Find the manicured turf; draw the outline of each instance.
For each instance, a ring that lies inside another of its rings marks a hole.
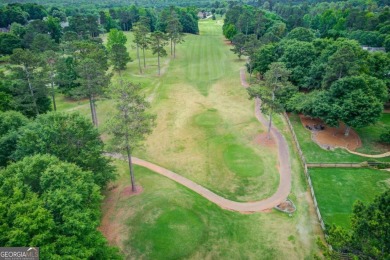
[[[256,135],[263,131],[262,126],[256,121],[253,111],[253,102],[249,100],[246,92],[240,85],[239,70],[243,63],[232,54],[222,38],[221,31],[222,25],[221,21],[201,21],[200,26],[200,35],[186,35],[184,43],[177,46],[177,59],[168,58],[162,63],[166,63],[162,77],[156,77],[152,74],[138,75],[136,62],[132,63],[124,74],[130,75],[131,80],[143,80],[146,95],[152,103],[152,111],[157,114],[157,125],[152,135],[148,137],[143,150],[136,151],[137,155],[179,173],[225,197],[239,201],[255,200],[267,197],[276,191],[279,180],[277,169],[277,155],[275,150],[260,147],[254,142]],[[235,167],[230,160],[234,155],[238,155],[236,151],[240,152],[240,157],[247,157],[246,162],[242,161],[240,166]],[[152,57],[149,64],[153,63]],[[242,166],[248,163],[248,167]]]
[[[311,258],[315,252],[315,238],[313,228],[315,221],[310,217],[304,196],[294,199],[299,209],[292,217],[276,211],[270,213],[242,214],[224,210],[184,187],[141,167],[135,166],[136,182],[143,187],[143,192],[137,196],[128,197],[120,195],[123,188],[130,185],[126,162],[115,161],[119,174],[116,190],[109,190],[109,194],[115,192],[116,196],[109,197],[108,205],[115,203],[115,210],[110,212],[110,219],[119,232],[117,242],[126,259],[257,259],[300,259]],[[304,190],[300,185],[299,194]]]
[[[334,151],[330,151],[323,149],[318,145],[311,139],[311,133],[306,129],[303,126],[298,115],[296,114],[290,114],[290,120],[293,126],[299,142],[301,148],[308,163],[346,163],[370,161],[374,161],[375,160],[355,155],[350,153],[343,149],[335,149]],[[390,157],[385,158],[377,159],[374,159],[379,161],[390,162]]]
[[[246,91],[240,85],[239,70],[243,63],[237,59],[225,44],[221,34],[221,21],[206,21],[201,23],[201,35],[187,35],[183,44],[177,46],[177,58],[174,60],[169,57],[163,59],[163,76],[156,77],[156,58],[147,50],[147,68],[143,75],[139,74],[137,61],[128,64],[127,70],[121,73],[125,80],[141,83],[145,88],[145,95],[152,105],[151,109],[157,116],[157,125],[153,134],[148,137],[143,148],[136,151],[135,155],[175,171],[225,197],[238,201],[256,200],[270,196],[276,191],[279,181],[276,150],[260,147],[254,142],[256,135],[262,132],[263,128],[254,116],[253,102],[249,100]],[[108,100],[97,101],[97,111],[99,122],[99,129],[103,135],[105,128],[104,124],[113,109],[112,102]],[[59,97],[59,110],[80,112],[90,119],[89,103],[71,103],[62,97]],[[132,34],[127,33],[128,47],[132,39]],[[135,59],[135,49],[129,49],[131,56]],[[118,78],[116,74],[112,82],[117,82]]]
[[[251,149],[237,145],[233,144],[228,146],[224,153],[224,160],[228,167],[231,171],[238,175],[242,175],[246,177],[253,177],[258,175],[258,174],[263,172],[264,165],[263,165],[262,161]]]
[[[208,22],[210,23],[202,23],[202,29],[199,37],[194,37],[186,45],[185,59],[188,62],[185,66],[185,76],[188,82],[199,90],[200,94],[207,96],[211,86],[224,76],[230,70],[229,63],[223,62],[230,56],[220,46],[221,42],[219,41],[221,37],[220,26],[215,26],[215,24]]]
[[[379,121],[375,124],[371,126],[363,127],[365,128],[356,129],[361,139],[362,143],[362,147],[356,150],[359,152],[370,154],[377,154],[386,152],[390,150],[390,146],[386,146],[380,143],[380,135],[390,128],[390,113],[382,114],[382,115]]]
[[[276,149],[260,146],[255,142],[256,136],[265,130],[254,117],[253,101],[248,100],[247,91],[240,86],[239,71],[244,64],[232,54],[222,38],[222,21],[200,21],[201,35],[187,35],[183,44],[177,47],[177,59],[163,58],[163,76],[157,77],[156,59],[147,51],[147,68],[143,75],[139,75],[137,62],[129,63],[122,77],[143,84],[147,99],[151,101],[153,112],[157,114],[157,125],[152,135],[148,137],[143,148],[135,151],[135,155],[170,169],[230,199],[249,201],[267,197],[276,191],[279,179],[277,155]],[[319,227],[309,203],[301,167],[295,155],[290,151],[293,155],[291,159],[293,179],[291,198],[299,209],[292,217],[276,211],[247,215],[223,210],[191,191],[142,167],[135,167],[136,182],[144,188],[140,195],[129,197],[120,195],[123,188],[130,184],[126,162],[116,162],[120,176],[114,184],[119,187],[107,193],[117,192],[117,197],[108,197],[103,207],[114,205],[114,212],[106,211],[114,225],[114,244],[119,246],[126,259],[273,259],[300,259],[311,258],[318,250],[315,243],[316,237],[320,235]],[[109,100],[98,101],[98,116],[101,124],[100,131],[104,132],[104,122],[112,109],[112,104]],[[89,106],[65,107],[67,111],[78,110],[89,118]],[[131,49],[131,57],[135,58],[135,50]],[[286,133],[285,125],[279,120]],[[291,148],[291,138],[287,136]]]
[[[218,193],[229,197],[244,198],[255,191],[263,196],[271,196],[274,191],[264,187],[268,185],[267,181],[268,177],[266,172],[261,154],[257,153],[250,145],[246,145],[239,141],[238,137],[233,135],[231,132],[224,129],[224,123],[222,117],[216,109],[209,109],[195,116],[193,121],[196,129],[202,131],[205,135],[204,140],[199,141],[199,145],[203,148],[208,155],[207,161],[208,167],[206,170],[212,173],[212,171],[217,172],[218,168],[221,173],[217,174],[223,178],[222,174],[230,173],[230,178],[234,178],[234,183],[235,187],[229,193],[215,186],[208,186]],[[212,168],[217,166],[217,168]]]
[[[192,254],[204,240],[205,226],[202,221],[201,216],[199,216],[199,212],[189,209],[174,207],[167,207],[165,210],[156,216],[153,222],[142,221],[145,216],[145,211],[132,221],[140,222],[140,226],[134,230],[134,234],[132,237],[131,244],[141,252],[150,252],[149,256],[152,259],[175,259],[184,257]],[[151,214],[146,210],[146,214]]]
[[[350,220],[353,205],[356,200],[360,200],[366,203],[371,202],[375,196],[390,188],[390,172],[376,170],[364,168],[352,169],[354,168],[311,168],[310,172],[315,192],[321,213],[326,224],[330,225],[333,224],[339,225],[343,227],[350,227]]]

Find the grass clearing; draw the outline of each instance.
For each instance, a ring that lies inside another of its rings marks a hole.
[[[366,203],[372,202],[375,196],[390,188],[390,172],[364,168],[311,168],[310,172],[317,199],[321,213],[326,224],[330,225],[335,224],[346,228],[350,228],[350,218],[352,214],[352,208],[355,201],[360,200]]]
[[[235,56],[229,51],[229,47],[224,45],[221,33],[221,25],[211,21],[206,21],[201,24],[201,35],[187,35],[184,44],[177,46],[177,60],[171,61],[167,58],[164,63],[170,62],[165,74],[160,77],[155,76],[149,67],[144,75],[139,75],[137,61],[130,63],[126,71],[122,73],[124,77],[133,81],[139,82],[145,86],[145,92],[148,98],[152,103],[152,111],[157,114],[157,125],[152,135],[148,137],[143,149],[136,151],[135,155],[172,170],[194,181],[227,198],[239,201],[252,201],[268,197],[276,191],[279,181],[279,174],[277,168],[277,152],[273,149],[260,147],[254,142],[255,136],[264,130],[254,117],[253,102],[249,100],[246,92],[240,85],[239,72],[242,62],[237,62]],[[112,105],[109,100],[102,100],[97,102],[97,111],[101,132],[104,133],[104,123],[112,110]],[[77,110],[90,119],[88,104],[74,108],[60,104],[69,110]],[[235,154],[247,159],[241,161],[240,166],[235,166],[230,160]],[[206,76],[204,69],[193,70],[189,76],[188,68],[192,66],[199,68],[220,68],[216,71],[210,70]],[[147,56],[147,64],[153,64],[155,57],[151,57],[148,51]],[[130,49],[131,55],[134,58],[134,50]],[[132,34],[126,34],[131,40]],[[210,124],[211,120],[216,123]],[[207,50],[205,54],[202,50]]]
[[[119,238],[115,244],[119,246],[126,259],[257,259],[261,255],[261,259],[310,259],[317,250],[314,241],[318,226],[308,209],[306,198],[307,193],[298,180],[293,184],[294,200],[298,207],[298,211],[291,217],[275,210],[270,213],[242,214],[224,210],[188,189],[168,179],[158,175],[142,167],[135,166],[135,170],[137,181],[143,188],[143,193],[130,197],[119,196],[115,198],[115,209],[111,213],[110,221],[115,225],[121,224]],[[107,192],[121,194],[122,190],[130,184],[127,166],[125,162],[116,160],[115,164],[118,170],[119,176],[117,183],[118,188]],[[294,159],[292,168],[296,169],[298,160]]]
[[[268,196],[275,192],[278,184],[277,157],[276,151],[268,148],[260,148],[255,144],[254,139],[263,129],[254,117],[252,101],[248,100],[246,91],[240,85],[239,72],[242,62],[237,62],[235,57],[224,44],[221,34],[221,26],[214,21],[202,21],[200,35],[187,35],[184,43],[177,47],[177,56],[176,60],[171,60],[165,74],[159,79],[155,86],[151,85],[149,92],[152,97],[152,109],[157,115],[157,125],[155,131],[148,139],[143,150],[138,151],[139,156],[176,172],[204,186],[225,197],[238,201],[257,200]],[[232,156],[230,151],[232,147],[242,152],[241,156],[251,158],[251,163],[260,165],[256,168],[251,167],[231,168],[225,159]],[[260,166],[262,162],[268,165],[276,165],[267,168]]]
[[[375,159],[367,158],[352,154],[343,149],[337,149],[330,151],[323,149],[312,140],[310,131],[304,128],[297,114],[290,114],[290,120],[293,126],[302,150],[308,163],[349,163],[369,161],[379,161],[390,162],[390,157]]]
[[[73,100],[66,97],[62,94],[61,93],[57,93],[56,96],[56,106],[58,111],[68,111],[79,110],[83,108],[84,107],[88,107],[89,110],[89,102],[87,99],[83,100]]]
[[[358,152],[370,154],[376,154],[388,152],[390,149],[390,145],[384,145],[379,142],[380,138],[380,135],[384,133],[386,129],[389,129],[390,125],[390,113],[384,113],[376,124],[362,128],[356,129],[356,130],[360,137],[362,142],[362,147],[357,149]]]

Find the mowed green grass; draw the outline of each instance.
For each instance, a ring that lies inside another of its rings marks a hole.
[[[375,154],[384,153],[390,150],[390,145],[384,145],[380,143],[380,135],[384,133],[388,129],[390,128],[390,113],[384,113],[376,124],[362,128],[356,129],[356,130],[360,137],[362,142],[362,147],[357,149],[358,152],[370,154]]]
[[[297,114],[290,114],[290,120],[293,126],[299,142],[301,148],[308,163],[352,163],[356,162],[358,163],[368,161],[379,161],[390,162],[390,157],[375,159],[368,158],[352,154],[343,149],[337,149],[330,151],[323,149],[312,140],[310,131],[304,128]],[[366,136],[365,140],[370,139],[371,134],[367,128],[364,136]]]
[[[120,232],[117,236],[116,245],[120,247],[126,259],[286,259],[310,259],[316,253],[315,238],[315,219],[309,214],[308,207],[305,197],[299,194],[304,190],[301,184],[294,186],[294,190],[299,191],[295,200],[299,210],[292,216],[275,211],[268,213],[244,214],[224,210],[188,189],[164,177],[158,175],[142,167],[135,166],[137,183],[144,188],[141,194],[129,197],[121,196],[123,189],[130,185],[127,164],[121,161],[115,161],[119,176],[116,183],[120,186],[108,193],[116,191],[117,196],[110,197],[110,203],[116,202],[115,210],[110,212],[111,223]]]
[[[372,202],[375,197],[386,190],[390,188],[390,172],[364,168],[311,168],[310,173],[321,214],[326,224],[329,225],[335,224],[346,228],[350,228],[350,218],[352,214],[353,205],[356,200],[360,200],[366,204]]]
[[[148,91],[152,104],[152,111],[157,114],[157,126],[153,133],[146,141],[144,149],[137,152],[139,156],[172,170],[198,183],[227,198],[239,201],[257,200],[272,195],[276,190],[279,180],[276,150],[264,147],[259,147],[254,141],[256,136],[264,130],[254,117],[253,102],[249,100],[246,91],[240,86],[239,70],[243,63],[238,61],[224,42],[221,32],[222,27],[220,22],[212,21],[201,21],[200,26],[200,35],[187,35],[183,44],[177,46],[177,59],[171,58],[163,75],[150,86]]]
[[[169,56],[162,60],[162,77],[157,77],[156,58],[150,51],[146,52],[147,67],[142,74],[139,73],[137,59],[130,63],[126,71],[122,72],[123,78],[144,85],[145,96],[152,104],[151,111],[157,115],[157,125],[152,135],[148,137],[143,148],[135,151],[135,155],[170,169],[194,181],[227,198],[239,201],[253,201],[271,196],[276,190],[279,182],[279,174],[277,168],[277,154],[275,149],[260,146],[253,140],[265,130],[254,117],[253,102],[249,100],[246,91],[240,86],[239,71],[244,62],[238,62],[225,43],[221,35],[222,23],[214,21],[202,21],[200,25],[200,35],[187,35],[183,44],[177,46],[177,56],[175,60]],[[97,102],[97,110],[100,131],[104,135],[105,123],[113,111],[112,101],[103,99]],[[90,118],[89,104],[73,102],[60,97],[58,110],[77,111]],[[127,33],[130,56],[136,59],[135,50],[132,46],[132,33]],[[114,85],[119,80],[116,74],[112,81]]]
[[[163,76],[157,77],[156,58],[147,51],[147,69],[141,76],[136,62],[129,63],[123,78],[143,84],[146,98],[152,103],[151,111],[158,115],[156,129],[147,139],[143,148],[135,151],[135,155],[163,166],[189,178],[223,196],[238,200],[253,200],[267,197],[275,191],[278,184],[277,157],[276,149],[260,146],[254,141],[257,135],[264,132],[264,128],[255,120],[253,101],[248,100],[247,92],[240,85],[239,70],[243,63],[236,58],[225,44],[221,33],[222,21],[200,21],[201,35],[187,35],[185,43],[177,47],[177,60],[163,58]],[[122,190],[130,185],[126,162],[115,161],[119,176],[113,184],[118,188],[108,191],[104,207],[112,206],[114,211],[103,210],[103,214],[108,215],[114,230],[112,244],[119,246],[126,259],[310,259],[318,250],[315,241],[321,232],[311,204],[301,166],[294,152],[290,149],[293,180],[290,197],[298,208],[292,217],[273,210],[268,213],[242,214],[224,210],[184,187],[144,168],[135,166],[136,183],[144,189],[138,196],[122,196]],[[222,67],[223,75],[216,70],[208,83],[202,78],[204,71],[187,77],[187,66],[193,63],[209,63],[213,67]],[[97,105],[99,120],[102,126],[114,107],[110,100],[100,100]],[[207,46],[221,55],[207,62],[208,57],[201,54],[193,55],[192,51]],[[65,107],[66,111],[79,111],[90,119],[88,106]],[[284,133],[289,134],[285,124],[280,118],[278,122]],[[209,39],[205,38],[200,42],[196,42],[207,30],[211,34]],[[130,48],[131,57],[135,58],[135,50]],[[291,136],[286,136],[291,149]]]
[[[186,62],[182,65],[185,67],[185,77],[188,82],[199,90],[200,94],[207,96],[211,86],[231,71],[231,64],[230,60],[231,56],[225,49],[220,47],[221,41],[221,26],[215,26],[216,21],[211,22],[204,22],[200,31],[200,36],[190,36],[192,39],[183,44],[185,51],[182,57]]]

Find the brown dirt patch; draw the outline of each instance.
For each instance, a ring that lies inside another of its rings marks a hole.
[[[132,214],[128,208],[117,207],[118,202],[129,197],[130,196],[140,194],[143,190],[142,186],[137,186],[137,192],[132,192],[131,185],[127,186],[118,186],[109,186],[106,192],[106,197],[103,203],[102,210],[103,214],[100,227],[98,228],[106,238],[110,245],[114,245],[123,248],[123,242],[126,238],[126,234],[127,226],[123,224],[125,223],[125,218],[126,218]]]
[[[121,197],[128,197],[133,195],[137,195],[143,192],[143,188],[140,186],[136,186],[136,190],[134,193],[132,190],[132,186],[130,185],[126,187],[122,190],[121,195]]]
[[[263,147],[265,147],[276,148],[276,144],[274,138],[268,139],[268,134],[266,133],[261,133],[263,134],[259,134],[255,137],[254,142],[259,145]]]
[[[285,211],[290,212],[294,212],[295,210],[295,209],[291,202],[290,201],[286,201],[284,202],[283,202],[277,206],[279,209]]]
[[[229,46],[233,46],[232,42],[229,40],[225,39],[224,42],[225,44]]]
[[[346,126],[342,123],[340,123],[340,127],[336,128],[337,127],[329,127],[321,120],[317,118],[312,118],[301,115],[299,116],[304,127],[309,126],[313,129],[312,130],[306,129],[312,133],[312,139],[320,146],[325,149],[333,149],[337,147],[346,148],[352,151],[356,150],[358,148],[362,145],[359,135],[352,129],[350,131],[349,136],[345,136],[344,134]],[[321,125],[325,126],[325,130],[315,130],[313,125]]]

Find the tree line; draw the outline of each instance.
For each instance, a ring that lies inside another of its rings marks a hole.
[[[388,52],[390,48],[389,26],[390,10],[389,5],[383,6],[379,6],[377,2],[357,3],[353,1],[343,1],[345,2],[318,3],[314,5],[305,5],[291,6],[278,4],[273,9],[275,13],[279,14],[282,18],[286,20],[287,27],[291,29],[299,26],[313,29],[320,37],[327,38],[331,38],[335,39],[341,37],[357,40],[361,45],[365,45],[373,47],[386,47]]]
[[[62,0],[64,1],[56,0],[35,0],[34,2],[38,4],[51,7],[52,6],[60,7],[65,8],[70,8],[75,5],[79,6],[84,9],[107,8],[126,6],[129,5],[129,1],[123,0],[115,0],[117,1],[105,0],[92,1],[90,0]],[[157,8],[159,9],[171,6],[186,7],[192,6],[201,7],[208,7],[216,3],[222,3],[225,1],[205,0],[138,0],[134,1],[136,5],[141,6]],[[22,2],[19,0],[4,0],[3,3],[8,4]]]
[[[60,258],[64,256],[81,259],[120,259],[118,249],[109,246],[105,238],[97,229],[99,225],[101,216],[100,206],[103,198],[101,193],[109,181],[114,179],[115,173],[110,161],[102,155],[104,147],[96,128],[82,116],[78,114],[66,114],[52,112],[40,115],[34,121],[15,111],[0,112],[0,143],[2,148],[0,154],[0,243],[4,246],[16,247],[21,246],[39,246],[41,257],[48,259]]]
[[[36,116],[49,110],[53,107],[56,111],[55,92],[59,91],[72,98],[89,98],[91,105],[91,112],[94,124],[98,124],[95,106],[95,101],[110,81],[111,74],[107,72],[110,65],[119,60],[123,64],[118,66],[122,67],[131,60],[128,56],[125,45],[127,40],[118,24],[109,29],[107,49],[102,43],[101,39],[97,37],[100,33],[107,20],[100,19],[100,24],[97,16],[80,14],[64,19],[69,21],[69,26],[63,28],[61,24],[62,18],[56,17],[50,15],[31,21],[25,25],[13,22],[8,33],[0,33],[0,53],[4,55],[3,58],[11,64],[7,73],[2,75],[0,82],[1,110],[17,110],[30,117]],[[151,49],[158,59],[158,74],[160,74],[160,58],[168,54],[164,47],[170,43],[172,57],[176,57],[176,45],[183,41],[185,27],[181,21],[181,14],[186,12],[181,9],[174,7],[162,10],[160,18],[154,21],[145,12],[142,16],[133,5],[129,10],[136,10],[137,17],[125,23],[124,28],[132,30],[135,36],[134,44],[136,45],[140,74],[146,67],[145,50]],[[59,13],[56,9],[47,12],[43,9],[47,13]],[[197,32],[198,28],[197,23],[192,29]],[[42,6],[34,5],[37,9],[41,10]]]
[[[252,97],[261,97],[264,101],[264,109],[270,112],[275,111],[293,111],[313,117],[321,118],[325,123],[331,126],[338,126],[340,122],[344,122],[347,126],[345,134],[348,135],[350,127],[363,127],[377,122],[381,115],[385,104],[389,99],[390,79],[388,73],[390,66],[390,58],[388,53],[382,52],[369,52],[364,50],[356,40],[349,39],[342,37],[333,38],[326,34],[322,35],[311,28],[298,26],[289,31],[288,27],[282,17],[268,11],[248,6],[234,6],[227,12],[223,29],[226,37],[231,39],[234,46],[232,50],[240,57],[245,54],[248,58],[247,69],[250,74],[256,74],[262,81],[250,88],[249,92]]]

